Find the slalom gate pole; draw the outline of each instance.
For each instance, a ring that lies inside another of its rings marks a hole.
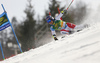
[[[50,17],[51,15],[51,13],[49,12]]]
[[[0,43],[0,47],[2,52],[3,60],[5,60],[5,59],[2,47],[1,42]]]
[[[72,4],[74,0],[72,0],[70,4],[69,5],[66,10],[68,10],[71,5]]]
[[[20,46],[16,35],[13,28],[11,23],[10,22],[6,12],[4,7],[3,4],[1,4],[3,9],[6,14],[6,16],[9,22],[11,27],[16,40],[18,45],[21,52],[22,54],[22,50]]]
[[[57,8],[59,13],[60,15],[60,12],[59,8]]]

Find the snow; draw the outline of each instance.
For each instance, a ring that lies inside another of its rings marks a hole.
[[[90,28],[85,28],[85,29],[79,32],[77,32],[71,35],[67,36],[64,36],[66,37],[61,39],[60,37],[58,41],[53,41],[49,43],[35,49],[32,49],[26,52],[22,53],[10,58],[3,61],[0,61],[0,63],[100,63],[100,22],[96,23],[96,24],[89,27]]]

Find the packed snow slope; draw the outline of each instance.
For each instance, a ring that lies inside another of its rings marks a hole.
[[[53,41],[45,45],[35,49],[32,49],[27,52],[25,52],[16,56],[10,58],[0,62],[1,63],[100,63],[100,23],[96,23],[98,24],[93,25],[88,28],[86,28],[83,30],[79,32],[77,32],[71,35],[64,37],[66,38],[60,39],[60,37],[58,41]]]

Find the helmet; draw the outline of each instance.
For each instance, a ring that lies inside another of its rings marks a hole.
[[[54,21],[54,20],[50,15],[46,17],[46,20],[48,23],[52,21],[50,20]]]

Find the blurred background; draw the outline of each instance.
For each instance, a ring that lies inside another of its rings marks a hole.
[[[59,13],[57,7],[61,11],[67,8],[71,1],[72,0],[11,0],[7,1],[3,0],[0,0],[0,4],[3,4],[7,12],[9,19],[11,22],[16,34],[22,48],[23,52],[30,50],[28,49],[33,49],[37,47],[41,46],[47,43],[48,43],[53,40],[49,27],[49,26],[45,19],[49,14],[49,11],[54,18],[55,16],[55,14]],[[63,21],[70,22],[78,25],[80,24],[87,23],[91,24],[92,23],[98,22],[100,19],[99,20],[100,12],[99,14],[100,8],[100,0],[74,0],[74,1],[69,9],[67,14],[64,14],[63,18],[62,16]],[[2,31],[0,31],[0,41],[2,44],[3,49],[5,57],[8,58],[17,54],[21,52],[20,51],[18,47],[17,43],[13,34],[11,27],[8,27],[8,28]],[[0,6],[0,14],[4,13],[3,12],[2,6]],[[2,58],[1,49],[0,51],[0,60],[4,59]],[[58,30],[57,32],[57,36],[59,36],[61,35]]]

